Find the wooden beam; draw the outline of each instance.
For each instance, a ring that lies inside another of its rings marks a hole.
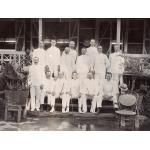
[[[40,17],[39,22],[39,44],[42,40],[42,19]]]
[[[116,40],[117,44],[121,45],[120,44],[120,40],[121,30],[121,19],[117,19],[117,35]]]

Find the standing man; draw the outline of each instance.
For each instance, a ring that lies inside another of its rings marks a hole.
[[[68,48],[67,46],[64,51],[64,53],[61,57],[61,63],[60,68],[61,72],[64,72],[65,79],[71,79],[72,75],[72,73],[75,69],[75,67],[74,60],[73,60],[71,55],[69,54],[70,50],[69,46]]]
[[[110,54],[109,58],[110,62],[110,70],[108,70],[112,73],[112,77],[115,83],[118,85],[121,78],[121,83],[120,84],[124,83],[123,82],[123,78],[120,77],[122,77],[124,70],[124,57],[122,55],[122,51],[120,49],[120,45],[116,44],[114,47],[115,51],[114,53]]]
[[[39,48],[33,50],[32,56],[32,60],[34,57],[38,57],[39,59],[39,63],[38,64],[45,67],[47,65],[46,58],[46,51],[44,49],[44,44],[42,40],[39,44]]]
[[[29,71],[28,84],[30,86],[31,102],[31,111],[34,111],[36,109],[38,111],[39,111],[40,105],[40,90],[43,89],[44,81],[44,75],[45,77],[44,70],[44,66],[40,65],[39,63],[39,59],[38,57],[34,57],[33,60],[33,64],[29,67]]]
[[[47,59],[48,65],[50,69],[50,70],[54,76],[58,76],[58,73],[60,65],[60,49],[56,47],[56,40],[52,39],[54,40],[51,40],[51,47],[47,49]]]
[[[105,78],[106,69],[108,68],[110,64],[108,59],[106,55],[102,53],[102,46],[98,46],[97,49],[98,53],[95,58],[94,61],[93,72],[94,70],[95,76],[96,81],[97,79],[103,81]]]
[[[92,66],[93,66],[93,63],[96,55],[98,54],[96,46],[96,43],[94,39],[91,39],[90,43],[90,47],[88,48],[87,49],[87,54],[90,58]]]
[[[91,63],[90,58],[87,54],[86,56],[87,51],[86,48],[82,48],[81,53],[82,51],[82,55],[80,56],[78,56],[76,64],[76,70],[79,76],[79,79],[82,80],[87,78],[87,75],[88,73],[91,69]]]
[[[74,64],[76,63],[77,56],[77,52],[75,48],[75,42],[73,41],[71,41],[69,42],[70,54],[72,57]]]
[[[69,52],[70,57],[72,57],[74,65],[75,65],[77,57],[77,52],[75,48],[75,42],[74,41],[70,41],[69,44],[70,51]],[[63,51],[62,56],[65,54],[65,51]]]

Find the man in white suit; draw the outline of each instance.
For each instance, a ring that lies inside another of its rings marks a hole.
[[[29,68],[28,84],[30,86],[31,102],[31,111],[34,111],[36,109],[38,111],[39,111],[40,105],[40,91],[43,87],[44,83],[44,79],[45,75],[44,70],[45,72],[44,68],[45,70],[44,66],[39,64],[39,59],[38,57],[34,57],[33,59],[33,63]]]
[[[69,43],[70,53],[71,57],[72,56],[74,64],[76,63],[77,56],[77,52],[75,48],[75,42],[74,41],[70,41]]]
[[[73,98],[78,100],[78,112],[81,113],[81,107],[79,107],[79,103],[80,93],[80,79],[79,81],[77,72],[73,72],[72,77],[72,78],[69,82],[70,91],[71,97],[70,95],[71,100]]]
[[[58,76],[58,73],[60,65],[60,49],[56,47],[56,40],[51,40],[51,47],[47,49],[47,62],[51,72],[53,72],[51,73],[55,75],[53,76]]]
[[[110,64],[108,59],[106,55],[104,53],[103,55],[102,49],[103,51],[102,46],[98,46],[97,49],[98,53],[95,58],[94,61],[93,72],[94,70],[95,75],[95,79],[97,79],[103,81],[105,78],[106,69],[108,68]]]
[[[76,64],[76,70],[78,74],[80,80],[86,79],[87,77],[88,72],[91,70],[91,64],[90,57],[87,55],[86,54],[87,51],[86,48],[82,48],[81,53],[82,51],[82,55],[78,56]]]
[[[47,102],[49,106],[50,104],[51,108],[50,112],[54,112],[55,110],[54,106],[55,108],[55,103],[54,88],[54,79],[53,79],[50,71],[48,69],[45,73],[45,77],[44,82],[43,89],[41,89],[40,99],[41,101],[41,105],[44,104],[44,99],[47,95],[48,102]]]
[[[98,54],[96,45],[96,41],[93,39],[91,39],[90,43],[90,47],[87,48],[87,54],[90,58],[92,66],[93,67],[94,60],[97,54]]]
[[[59,75],[57,79],[55,77],[54,83],[55,81],[54,86],[54,93],[55,99],[57,98],[61,98],[62,100],[62,112],[64,113],[69,112],[69,108],[70,96],[69,82],[68,81],[64,79],[64,74],[61,72],[59,72]]]
[[[112,79],[112,73],[108,72],[106,74],[106,78],[99,86],[99,90],[98,94],[99,93],[95,100],[93,108],[95,107],[95,104],[97,104],[98,113],[99,113],[102,106],[102,102],[104,99],[108,100],[113,101],[114,108],[118,108],[117,94],[116,91],[117,91],[116,88],[117,88],[113,80]]]
[[[86,79],[83,81],[80,87],[80,93],[81,97],[79,101],[80,102],[79,104],[79,108],[82,108],[82,112],[85,113],[87,112],[87,100],[89,97],[92,101],[92,103],[95,98],[96,95],[97,97],[98,91],[97,81],[95,79],[94,81],[93,74],[90,72],[89,72]],[[94,113],[94,111],[92,107],[91,108],[90,112]]]
[[[67,46],[64,51],[64,53],[61,58],[61,62],[60,69],[61,72],[64,72],[65,79],[71,79],[72,75],[72,73],[75,69],[75,67],[74,60],[73,60],[71,55],[69,54],[70,50],[69,46],[68,48]]]
[[[33,53],[32,53],[32,60],[33,58],[38,57],[39,58],[39,62],[38,63],[40,65],[45,67],[47,65],[46,57],[48,57],[46,56],[46,51],[44,50],[44,44],[43,41],[42,41],[39,43],[39,48],[33,50]],[[33,61],[33,60],[32,61]]]
[[[112,77],[116,85],[116,87],[119,83],[119,80],[121,85],[123,82],[123,75],[122,77],[124,70],[124,56],[123,58],[122,53],[120,49],[120,46],[116,44],[114,47],[115,51],[114,53],[110,54],[109,58],[110,62],[110,70],[108,70],[112,73]],[[120,92],[118,91],[117,91],[118,93]]]

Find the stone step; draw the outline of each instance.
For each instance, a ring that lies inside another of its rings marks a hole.
[[[83,114],[76,112],[74,112],[64,113],[56,111],[52,113],[48,112],[32,111],[28,111],[28,116],[39,117],[48,117],[63,118],[69,118],[84,119],[92,119],[107,118],[114,118],[115,116],[115,114],[113,113],[102,113],[98,114],[94,113],[96,114],[90,113],[83,113],[85,114],[81,113]]]

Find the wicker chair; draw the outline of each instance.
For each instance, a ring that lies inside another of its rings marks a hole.
[[[25,111],[26,104],[27,102],[28,94],[29,94],[28,90],[23,90],[25,91],[19,90],[21,91],[6,90],[5,93],[5,113],[4,120],[7,121],[8,119],[8,112],[17,112],[17,122],[20,122],[21,121],[21,117],[22,111]],[[23,113],[24,115],[24,112]]]
[[[118,100],[119,106],[119,110],[115,111],[115,112],[119,117],[118,116],[119,122],[119,127],[125,126],[127,124],[125,124],[127,120],[129,121],[133,120],[134,129],[137,128],[139,128],[139,121],[138,114],[139,116],[138,109],[138,94],[134,93],[130,93],[128,94],[124,94],[120,95]]]

